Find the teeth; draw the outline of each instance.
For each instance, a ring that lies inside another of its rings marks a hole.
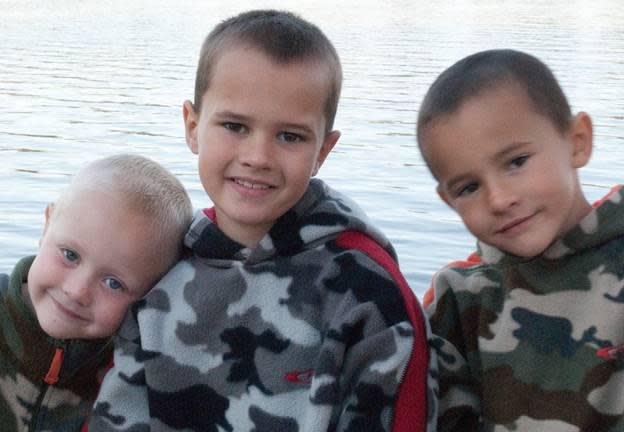
[[[238,184],[251,189],[267,189],[270,187],[266,185],[256,184],[243,180],[236,179],[235,182]]]

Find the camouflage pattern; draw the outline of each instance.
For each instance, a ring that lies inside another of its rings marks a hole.
[[[89,431],[390,431],[397,417],[408,418],[427,406],[413,406],[401,413],[395,412],[399,391],[415,339],[428,336],[416,333],[408,317],[403,296],[386,271],[361,251],[338,248],[334,240],[345,229],[362,231],[393,253],[388,240],[375,230],[355,204],[314,178],[302,200],[279,220],[255,249],[245,248],[225,236],[215,225],[210,211],[198,212],[185,240],[194,255],[181,261],[131,312],[121,328],[115,352],[115,366],[105,378]],[[436,420],[432,409],[431,422]]]
[[[437,349],[440,372],[439,431],[559,431],[605,432],[624,431],[624,351],[619,351],[624,343],[624,190],[617,186],[573,229],[552,245],[540,256],[530,259],[509,256],[484,244],[479,245],[479,259],[451,264],[434,277],[433,302],[425,306],[435,335],[432,343]]]
[[[89,415],[98,390],[100,379],[112,356],[112,343],[108,341],[62,341],[53,339],[42,331],[33,312],[23,301],[21,287],[26,278],[34,257],[21,259],[15,268],[10,278],[4,274],[0,275],[0,316],[1,324],[0,357],[0,431],[5,432],[27,432],[44,431],[59,432],[78,431]],[[63,360],[56,384],[45,384],[44,379],[50,368],[55,351],[59,348],[63,350]]]

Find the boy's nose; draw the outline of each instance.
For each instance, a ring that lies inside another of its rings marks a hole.
[[[86,276],[79,273],[75,273],[68,277],[63,285],[63,290],[67,297],[73,301],[83,306],[88,305],[91,299],[92,282],[89,277]]]
[[[512,188],[501,184],[497,184],[493,185],[488,185],[488,203],[491,209],[496,213],[505,212],[517,202],[517,197]]]
[[[273,156],[272,155],[273,140],[265,135],[257,134],[246,140],[245,145],[240,146],[240,152],[239,157],[243,165],[256,168],[267,168],[271,164]]]

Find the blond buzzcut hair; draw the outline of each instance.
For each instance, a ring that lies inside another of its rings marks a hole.
[[[190,199],[182,183],[170,172],[160,164],[146,157],[133,154],[118,154],[92,161],[85,166],[75,175],[54,204],[54,212],[62,212],[70,200],[79,192],[104,192],[117,198],[126,206],[128,211],[147,217],[151,222],[154,233],[155,244],[161,245],[158,253],[168,269],[180,258],[183,247],[183,238],[191,222],[193,210]]]

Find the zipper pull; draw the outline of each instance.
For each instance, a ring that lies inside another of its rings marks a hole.
[[[624,344],[612,346],[600,349],[596,352],[598,356],[609,360],[613,360],[624,359]]]
[[[54,355],[48,371],[43,381],[47,384],[52,385],[58,382],[60,372],[63,360],[63,356],[64,352],[62,348],[56,348]]]

